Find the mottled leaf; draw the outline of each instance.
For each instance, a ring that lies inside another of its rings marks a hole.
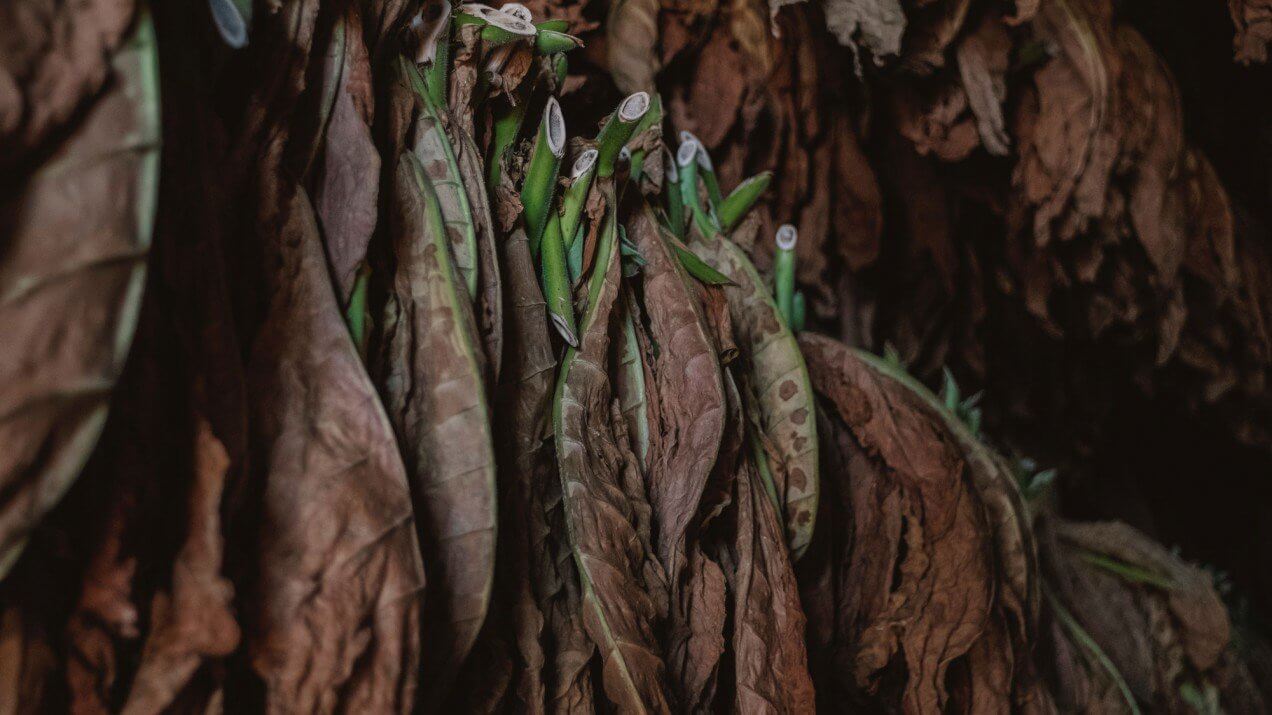
[[[475,343],[474,324],[463,285],[451,262],[442,207],[430,181],[414,154],[403,153],[394,177],[394,203],[390,211],[392,249],[396,266],[385,311],[376,372],[386,409],[402,444],[429,581],[423,627],[427,645],[424,655],[425,691],[420,695],[425,707],[434,707],[444,696],[481,629],[488,608],[494,576],[496,521],[495,465],[481,363]]]
[[[817,442],[813,395],[804,363],[794,336],[782,320],[773,299],[749,259],[729,239],[696,237],[689,246],[711,266],[730,278],[735,284],[724,288],[731,320],[744,361],[748,382],[757,399],[764,434],[779,456],[768,464],[781,498],[789,546],[795,559],[800,557],[811,539],[816,511],[818,476]]]

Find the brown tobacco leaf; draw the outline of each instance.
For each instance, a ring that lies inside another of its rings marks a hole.
[[[158,593],[152,603],[150,632],[123,712],[132,715],[161,712],[171,705],[205,659],[229,656],[239,644],[239,629],[231,609],[233,590],[229,582],[221,577],[223,543],[220,513],[225,482],[232,468],[230,456],[207,422],[201,419],[196,422],[193,450],[195,464],[189,499],[189,527],[186,540],[176,558],[171,593]]]
[[[1229,8],[1236,31],[1233,44],[1235,60],[1247,64],[1255,62],[1267,62],[1269,49],[1272,44],[1272,3],[1267,0],[1229,0]]]
[[[248,371],[255,461],[263,486],[257,582],[249,600],[254,610],[249,636],[251,663],[265,684],[266,704],[271,711],[331,712],[339,708],[381,712],[410,710],[420,655],[419,603],[424,581],[406,477],[391,428],[350,339],[331,288],[312,211],[304,191],[298,188],[276,221],[263,221],[271,263],[269,312],[254,345]]]
[[[609,206],[591,280],[592,288],[580,332],[580,348],[567,351],[558,382],[554,422],[564,513],[582,587],[584,624],[603,657],[605,693],[616,706],[628,712],[669,712],[661,658],[658,654],[652,628],[656,606],[642,578],[650,554],[645,553],[636,524],[637,517],[625,481],[626,465],[611,414],[612,391],[608,380],[612,330],[618,329],[616,306],[621,275],[612,185],[603,188]]]
[[[628,233],[647,263],[642,269],[644,303],[650,334],[660,347],[651,365],[653,378],[651,390],[657,394],[659,407],[656,422],[652,424],[651,452],[648,467],[649,496],[657,526],[657,550],[671,581],[672,599],[677,599],[686,551],[686,533],[697,517],[702,493],[717,456],[724,423],[724,395],[716,350],[707,333],[703,312],[685,271],[669,246],[651,212],[646,209],[635,216]]]
[[[550,670],[545,678],[547,712],[587,714],[594,713],[598,707],[593,681],[593,664],[597,650],[585,627],[583,588],[568,534],[564,502],[555,465],[543,460],[536,475],[542,496],[543,516],[535,533],[537,552],[545,555],[551,561],[542,565],[535,581],[536,588],[542,595],[546,640],[551,643]],[[554,456],[549,450],[543,450],[546,457]]]
[[[619,90],[626,94],[654,90],[654,77],[659,69],[657,52],[659,3],[655,0],[618,0],[611,4],[605,27],[609,69]]]
[[[820,686],[825,697],[844,697],[922,712],[937,711],[950,701],[948,673],[965,667],[991,623],[994,588],[988,528],[958,449],[919,396],[875,370],[840,343],[806,333],[800,339],[818,395],[827,401],[828,424],[835,425],[835,434],[827,436],[826,467],[822,475],[838,497],[828,513],[858,505],[877,505],[853,509],[831,520],[847,532],[834,540],[844,550],[835,559],[836,626],[830,649],[829,681]],[[983,668],[969,674],[1004,699],[1011,690],[1011,670]],[[1010,703],[999,701],[993,709],[1007,709]]]
[[[768,465],[779,490],[779,500],[784,513],[788,544],[795,560],[799,558],[807,547],[813,532],[819,478],[814,400],[806,368],[795,339],[781,317],[764,283],[747,257],[728,239],[720,237],[704,240],[698,237],[690,245],[707,263],[730,278],[734,284],[725,287],[731,319],[742,354],[749,386],[754,390],[764,435],[778,452]]]
[[[732,665],[734,673],[734,709],[738,712],[814,712],[814,691],[809,672],[804,637],[805,617],[800,605],[798,587],[787,553],[787,547],[776,510],[763,485],[755,465],[744,445],[749,427],[743,419],[739,393],[729,372],[724,377],[729,408],[730,447],[722,453],[721,468],[732,477],[733,530],[730,557],[732,570],[726,572],[732,597]]]
[[[462,279],[451,263],[441,205],[415,155],[404,152],[394,177],[394,203],[390,210],[392,249],[396,266],[385,311],[376,372],[387,412],[402,444],[429,581],[423,627],[427,639],[424,654],[425,690],[420,697],[426,708],[439,704],[475,641],[487,613],[494,576],[496,517],[495,468],[489,418],[473,321]]]
[[[112,61],[137,17],[134,3],[129,1],[99,0],[68,5],[51,0],[33,1],[0,5],[0,84],[0,165],[7,172],[26,158],[55,132],[69,123],[89,101],[100,101],[96,94],[119,69]]]
[[[55,669],[59,664],[59,659],[54,650],[54,643],[22,606],[8,605],[0,613],[0,712],[16,715],[33,715],[48,711],[49,694],[55,690],[51,681]]]
[[[513,693],[519,707],[526,712],[543,712],[546,695],[544,680],[545,652],[541,641],[544,629],[543,600],[534,589],[539,573],[554,567],[552,554],[543,540],[547,538],[541,482],[554,478],[537,468],[543,456],[556,361],[551,347],[545,301],[540,291],[524,230],[517,229],[499,245],[501,270],[509,306],[505,316],[507,355],[502,381],[496,391],[495,440],[498,449],[500,493],[500,564],[496,578],[505,578],[512,603],[512,629],[519,660]]]
[[[485,165],[473,138],[457,122],[451,121],[451,131],[460,175],[467,193],[477,241],[477,293],[473,303],[473,309],[489,375],[488,385],[498,384],[503,356],[503,288],[497,248],[498,242],[486,186]]]
[[[1059,522],[1054,525],[1060,544],[1072,547],[1084,555],[1097,554],[1157,575],[1170,584],[1169,588],[1157,589],[1145,584],[1144,589],[1161,599],[1171,621],[1172,643],[1180,646],[1191,667],[1199,671],[1208,671],[1215,667],[1229,643],[1230,631],[1226,608],[1215,591],[1210,575],[1198,568],[1187,564],[1167,549],[1134,529],[1119,522],[1079,523]],[[1107,621],[1108,629],[1096,629],[1092,622],[1092,635],[1098,639],[1106,637],[1118,639],[1125,625]],[[1080,620],[1086,620],[1092,604],[1088,601],[1085,608],[1078,608],[1074,613]],[[1116,649],[1107,648],[1112,658]]]
[[[104,425],[110,391],[120,376],[136,324],[142,294],[158,186],[159,116],[157,62],[153,28],[148,15],[141,15],[132,36],[114,55],[108,70],[111,86],[91,107],[67,139],[0,206],[0,233],[5,236],[0,272],[0,320],[7,334],[0,355],[0,464],[0,491],[5,494],[0,512],[0,579],[11,568],[34,525],[56,504],[81,471]],[[75,54],[64,58],[73,68],[86,59],[79,52],[99,53],[95,43],[78,46],[93,21],[79,17],[74,30]],[[122,19],[98,7],[83,12],[103,13],[100,28],[109,39],[111,24]],[[37,103],[29,108],[36,129],[48,120],[40,114],[58,109]]]
[[[350,4],[343,17],[337,20],[333,43],[339,39],[344,52],[337,66],[330,69],[340,74],[331,114],[325,133],[320,179],[315,195],[315,205],[340,304],[347,305],[359,266],[364,261],[377,218],[381,161],[371,136],[372,109],[374,101],[370,64],[363,38],[361,15],[356,5]]]
[[[906,17],[898,0],[827,0],[825,4],[826,25],[831,34],[835,36],[839,43],[858,52],[865,50],[877,62],[900,53],[903,35],[906,28]]]

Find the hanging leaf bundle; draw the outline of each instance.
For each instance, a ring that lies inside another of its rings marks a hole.
[[[1210,577],[1123,523],[1063,520],[1041,474],[990,445],[981,393],[965,399],[949,370],[941,399],[924,386],[925,368],[969,355],[955,330],[924,312],[954,284],[950,226],[917,203],[948,190],[927,157],[957,166],[975,152],[1015,163],[990,200],[1010,240],[1032,235],[1030,251],[1005,253],[1003,266],[1050,272],[1024,299],[1031,315],[1066,335],[1049,297],[1077,270],[1103,289],[1102,257],[1046,253],[1104,232],[1108,261],[1157,271],[1151,321],[1125,302],[1103,320],[1157,326],[1157,368],[1240,349],[1220,335],[1189,332],[1195,295],[1172,282],[1183,271],[1223,273],[1236,291],[1230,211],[1212,167],[1182,140],[1177,122],[1153,134],[1100,102],[1171,111],[1169,77],[1151,72],[1152,50],[1101,19],[1098,2],[925,2],[534,3],[94,2],[73,6],[18,0],[0,60],[0,309],[10,336],[0,354],[0,712],[930,712],[1181,711],[1185,707],[1264,707],[1255,658],[1235,646],[1234,625]],[[893,208],[936,272],[882,280],[884,190],[895,181],[915,191]],[[1047,137],[1083,124],[1050,108],[1071,93],[1086,99],[1085,153],[1056,164]],[[1242,60],[1265,56],[1259,3],[1233,3]],[[1210,296],[1229,333],[1255,330],[1226,302]],[[1007,78],[1029,73],[1024,98],[1007,108]],[[886,106],[891,124],[871,139],[865,113]],[[1218,252],[1180,254],[1203,231]],[[881,357],[864,349],[882,336],[897,346]],[[1129,225],[1142,251],[1118,253]],[[1264,388],[1244,380],[1241,395],[1259,401]]]

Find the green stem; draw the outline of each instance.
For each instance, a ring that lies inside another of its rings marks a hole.
[[[637,124],[633,133],[633,138],[638,137],[649,128],[662,123],[663,113],[660,95],[656,94],[652,98],[650,108]],[[643,171],[643,163],[648,149],[634,149],[631,158],[630,178],[634,182],[638,182]]]
[[[797,228],[790,224],[784,224],[777,230],[775,238],[776,250],[774,260],[774,273],[775,295],[778,310],[788,327],[794,325],[793,297],[794,293],[795,255],[794,249],[798,238]]]
[[[772,172],[766,171],[742,181],[721,203],[718,209],[718,216],[723,232],[728,234],[754,205],[759,198],[767,189],[771,183],[773,176]]]
[[[723,203],[723,199],[713,165],[704,145],[695,135],[688,131],[680,131],[681,144],[691,141],[696,144],[698,149],[695,157],[697,161],[699,173],[708,195],[708,206],[704,208],[708,213],[715,214]]]
[[[566,134],[564,120],[556,97],[549,97],[531,154],[530,160],[521,191],[521,197],[530,246],[533,255],[537,257],[539,248],[551,208],[560,163],[566,144]]]
[[[346,308],[346,319],[352,339],[360,357],[365,361],[368,335],[367,324],[369,316],[367,300],[367,296],[370,273],[370,266],[363,262],[358,269],[348,304]]]
[[[803,291],[796,291],[794,297],[792,309],[793,309],[793,321],[790,327],[794,333],[799,333],[804,330],[806,322],[806,300]]]
[[[538,30],[542,31],[567,32],[569,27],[568,21],[563,19],[549,19],[535,25]]]
[[[544,234],[541,247],[541,275],[546,303],[554,326],[567,344],[573,347],[578,345],[577,330],[572,299],[571,282],[568,275],[567,259],[562,234],[560,215],[557,211],[551,211]]]
[[[667,217],[672,234],[679,238],[684,238],[684,205],[679,183],[679,173],[675,159],[668,150],[664,147],[666,170],[664,180],[666,187],[665,192],[667,203]]]
[[[492,149],[487,168],[488,174],[488,192],[493,197],[501,181],[504,156],[515,141],[523,123],[526,111],[526,102],[523,100],[514,105],[501,104],[494,112],[492,135]]]
[[[616,161],[621,150],[632,135],[638,122],[643,118],[650,108],[650,98],[646,92],[637,92],[624,99],[604,125],[597,137],[598,153],[597,164],[597,174],[602,177],[608,177],[613,175]]]
[[[423,72],[427,98],[437,107],[443,107],[447,104],[451,33],[451,8],[449,0],[443,0],[443,17],[438,19],[440,26],[433,41],[434,45],[433,57],[429,60]]]
[[[701,205],[698,190],[698,174],[699,164],[696,157],[701,148],[696,140],[690,138],[681,144],[677,152],[676,161],[679,171],[679,185],[681,200],[695,226],[707,238],[718,235],[719,231]]]
[[[572,245],[577,230],[580,224],[583,208],[596,171],[598,153],[597,149],[586,149],[576,160],[571,171],[571,183],[564,191],[562,201],[562,232],[568,245]]]

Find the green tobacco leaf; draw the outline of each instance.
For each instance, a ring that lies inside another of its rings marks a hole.
[[[442,114],[445,110],[433,104],[428,98],[423,78],[414,64],[404,57],[399,57],[399,66],[404,80],[418,97],[419,115],[415,126],[413,151],[423,168],[438,198],[447,229],[448,241],[455,268],[459,274],[470,298],[476,297],[478,282],[478,261],[477,232],[468,193],[462,177],[455,151],[443,125]]]
[[[396,169],[390,233],[397,270],[391,281],[377,364],[379,382],[387,411],[400,439],[416,508],[422,548],[429,569],[423,627],[429,646],[424,650],[422,702],[426,708],[440,703],[476,638],[486,616],[493,581],[496,537],[495,465],[490,420],[472,316],[459,277],[452,267],[441,204],[415,154],[404,153]]]
[[[158,72],[154,29],[148,12],[142,7],[133,33],[111,60],[106,88],[54,153],[0,205],[0,225],[5,226],[0,265],[0,320],[6,333],[0,352],[0,477],[0,579],[12,568],[31,530],[60,499],[78,476],[102,431],[112,389],[121,374],[135,330],[145,282],[146,259],[151,243],[158,187],[160,129]]]
[[[634,450],[644,468],[648,466],[647,458],[649,447],[649,421],[646,394],[646,376],[642,353],[636,330],[635,297],[630,290],[624,290],[619,310],[622,333],[619,339],[619,363],[614,381],[619,398],[620,410],[628,426],[629,435],[634,442]]]
[[[725,238],[702,239],[697,233],[689,247],[710,265],[728,277],[735,284],[724,288],[738,344],[745,357],[749,383],[757,400],[763,432],[780,457],[768,465],[781,496],[789,547],[795,559],[802,555],[811,540],[817,508],[819,471],[814,397],[806,368],[795,338],[781,317],[759,274],[741,249]]]
[[[610,328],[616,307],[620,282],[616,208],[612,181],[602,180],[607,210],[588,287],[588,299],[581,326],[580,347],[566,350],[554,402],[554,429],[565,519],[582,588],[585,627],[602,654],[606,694],[622,712],[669,712],[663,673],[664,667],[652,626],[656,608],[639,576],[647,555],[637,534],[632,502],[623,487],[622,460],[611,415],[612,393],[609,380]]]
[[[709,285],[735,285],[731,279],[706,263],[690,250],[673,243],[672,248],[689,275],[702,282]]]

